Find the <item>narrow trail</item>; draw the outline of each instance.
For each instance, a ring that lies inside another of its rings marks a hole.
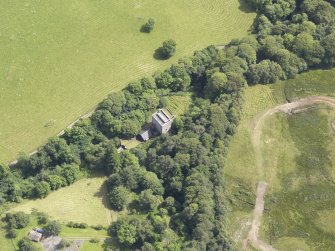
[[[261,146],[261,137],[262,129],[265,119],[270,116],[274,114],[279,112],[283,112],[287,114],[293,114],[300,111],[304,107],[316,104],[324,104],[329,106],[335,109],[335,99],[325,96],[313,96],[311,97],[304,98],[293,102],[279,105],[269,109],[265,111],[255,118],[252,122],[252,143],[256,159],[257,171],[258,177],[262,177],[262,173],[264,173],[263,159],[262,155]],[[275,248],[259,239],[259,228],[261,224],[261,219],[263,214],[264,208],[264,198],[266,191],[267,183],[263,181],[260,181],[257,187],[255,209],[254,207],[253,218],[250,230],[247,237],[243,242],[243,250],[245,250],[249,243],[258,250],[267,251],[276,251]]]

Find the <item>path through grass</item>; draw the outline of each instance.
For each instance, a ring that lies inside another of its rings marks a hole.
[[[0,28],[0,45],[1,51],[0,66],[0,113],[2,117],[0,125],[0,161],[9,161],[15,159],[20,151],[30,152],[43,143],[49,137],[56,134],[81,115],[89,111],[110,92],[121,90],[130,81],[151,74],[155,71],[164,69],[182,57],[191,55],[194,50],[201,49],[211,44],[225,44],[233,38],[240,38],[246,34],[256,14],[243,11],[244,7],[239,0],[173,0],[169,1],[135,0],[96,1],[84,0],[62,1],[50,1],[18,0],[8,1],[4,0],[0,10],[3,25]],[[171,37],[177,41],[177,54],[168,61],[154,60],[153,54],[163,41]],[[155,30],[149,34],[139,32],[141,26],[150,16],[156,20]]]

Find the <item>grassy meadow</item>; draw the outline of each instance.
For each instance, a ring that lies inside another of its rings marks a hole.
[[[286,102],[285,93],[289,99],[296,99],[310,95],[326,95],[333,96],[333,85],[329,78],[330,74],[335,74],[334,69],[325,71],[313,71],[300,75],[296,79],[265,86],[258,85],[248,88],[244,94],[245,100],[242,117],[237,133],[233,138],[228,153],[227,164],[225,169],[228,186],[227,197],[231,202],[230,231],[231,235],[240,245],[248,232],[251,223],[257,182],[262,180],[268,182],[268,190],[265,199],[265,210],[260,231],[260,238],[279,250],[333,250],[335,243],[335,229],[333,224],[335,217],[335,154],[333,150],[335,145],[335,133],[332,127],[335,117],[335,111],[324,105],[312,106],[298,113],[290,115],[279,113],[270,116],[266,119],[262,128],[260,149],[262,153],[262,168],[258,167],[252,143],[253,124],[263,111],[278,104]]]
[[[107,177],[95,177],[91,178],[84,178],[67,187],[62,188],[49,194],[46,198],[42,199],[24,201],[12,209],[12,211],[22,211],[29,214],[33,208],[38,209],[38,211],[44,212],[51,216],[51,217],[64,223],[71,221],[80,223],[81,222],[87,223],[89,225],[96,225],[101,224],[107,227],[111,221],[116,219],[117,214],[112,211],[108,207],[104,183]]]
[[[222,45],[234,38],[246,35],[255,15],[244,6],[243,1],[235,0],[222,1],[218,0],[173,0],[169,1],[133,0],[100,1],[78,0],[61,2],[57,1],[15,1],[4,0],[0,10],[2,22],[0,29],[0,46],[1,50],[0,65],[0,112],[2,119],[0,126],[0,161],[9,161],[15,159],[20,151],[29,152],[45,142],[47,138],[58,133],[74,120],[89,111],[110,92],[122,89],[128,82],[166,68],[183,56],[191,55],[195,51],[211,44]],[[153,54],[166,38],[177,40],[177,52],[175,56],[165,61],[155,59]],[[156,20],[156,26],[151,34],[140,33],[140,28],[150,16]]]
[[[323,95],[333,97],[335,97],[335,87],[334,83],[335,75],[335,69],[328,70],[315,70],[304,73],[299,75],[294,79],[281,82],[285,84],[284,92],[285,92],[287,99],[291,101],[300,98],[310,96]]]
[[[183,93],[185,94],[175,95],[169,96],[167,100],[167,105],[166,107],[171,111],[174,116],[179,116],[185,114],[188,110],[190,106],[192,99],[192,93]]]

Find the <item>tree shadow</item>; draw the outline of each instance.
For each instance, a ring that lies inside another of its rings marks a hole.
[[[111,210],[113,210],[111,205],[110,204],[108,197],[107,182],[108,181],[104,181],[104,182],[101,186],[99,190],[99,191],[94,194],[95,197],[101,198],[102,202],[102,203],[106,209]]]
[[[153,55],[153,58],[157,60],[167,60],[168,58],[164,55],[163,50],[163,48],[162,47],[158,47],[160,48],[156,49]]]
[[[239,9],[244,12],[247,13],[255,13],[256,11],[254,7],[248,2],[245,0],[239,0]]]

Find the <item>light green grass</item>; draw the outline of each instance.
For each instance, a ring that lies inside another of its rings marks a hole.
[[[177,95],[173,95],[168,97],[167,104],[167,108],[171,111],[174,116],[177,116],[185,114],[188,110],[192,100],[192,93],[182,93],[184,94]]]
[[[95,1],[85,0],[61,1],[36,1],[4,0],[0,12],[4,24],[0,29],[0,47],[2,52],[0,60],[0,112],[3,121],[0,125],[0,161],[9,161],[15,159],[20,151],[30,152],[43,143],[49,137],[58,133],[78,117],[89,111],[110,92],[121,90],[128,82],[164,69],[182,57],[191,55],[194,50],[201,49],[211,44],[225,44],[233,38],[239,38],[247,34],[256,14],[243,11],[239,0],[173,0],[169,1],[135,0]],[[169,37],[177,41],[177,54],[168,61],[154,60],[153,53]],[[150,16],[156,20],[155,30],[149,34],[139,32],[141,26]]]
[[[305,251],[311,251],[310,247],[308,246],[303,238],[289,237],[282,237],[284,238],[280,238],[274,246],[277,250],[284,251],[302,250]]]
[[[53,192],[43,199],[26,201],[11,210],[14,211],[22,211],[28,213],[34,208],[38,209],[38,211],[45,212],[55,219],[65,223],[71,221],[80,223],[83,222],[92,225],[101,224],[107,226],[111,221],[116,219],[117,214],[107,208],[106,202],[107,200],[103,184],[106,179],[105,177],[95,177],[93,178],[84,178],[67,187],[58,190]]]
[[[305,73],[299,75],[294,79],[282,82],[285,86],[285,93],[288,100],[294,100],[305,97],[309,96],[324,95],[328,96],[335,97],[335,86],[334,82],[335,76],[335,68],[330,70],[315,70]]]
[[[228,177],[228,179],[240,179],[255,190],[255,185],[259,178],[254,174],[257,173],[256,164],[256,160],[253,147],[251,141],[251,137],[253,125],[253,120],[255,120],[256,116],[267,109],[275,106],[278,102],[276,97],[278,97],[277,91],[274,86],[266,85],[258,85],[247,88],[244,94],[244,102],[242,112],[242,118],[238,127],[237,132],[232,139],[228,150],[227,161],[225,168],[225,173]]]
[[[322,230],[335,235],[335,226],[334,222],[335,216],[335,209],[331,209],[329,210],[325,210],[319,211],[317,217],[315,218],[315,222]]]
[[[80,250],[81,251],[102,251],[104,250],[103,245],[104,244],[98,243],[90,243],[89,241],[85,241],[83,245]]]
[[[0,245],[1,249],[3,249],[5,251],[14,251],[16,248],[15,243],[16,242],[10,239],[5,238],[6,233],[4,229],[3,228],[2,229],[3,225],[2,223],[0,226],[1,230],[0,228]]]
[[[142,142],[138,140],[135,138],[128,140],[121,140],[121,144],[125,146],[127,149],[131,149],[136,147],[140,145]]]
[[[71,237],[73,240],[73,237],[80,237],[87,238],[85,237],[93,238],[97,238],[101,239],[104,238],[108,238],[107,231],[105,230],[95,230],[91,228],[82,229],[76,228],[70,228],[64,225],[63,224],[62,229],[60,236],[65,238],[67,237]]]

